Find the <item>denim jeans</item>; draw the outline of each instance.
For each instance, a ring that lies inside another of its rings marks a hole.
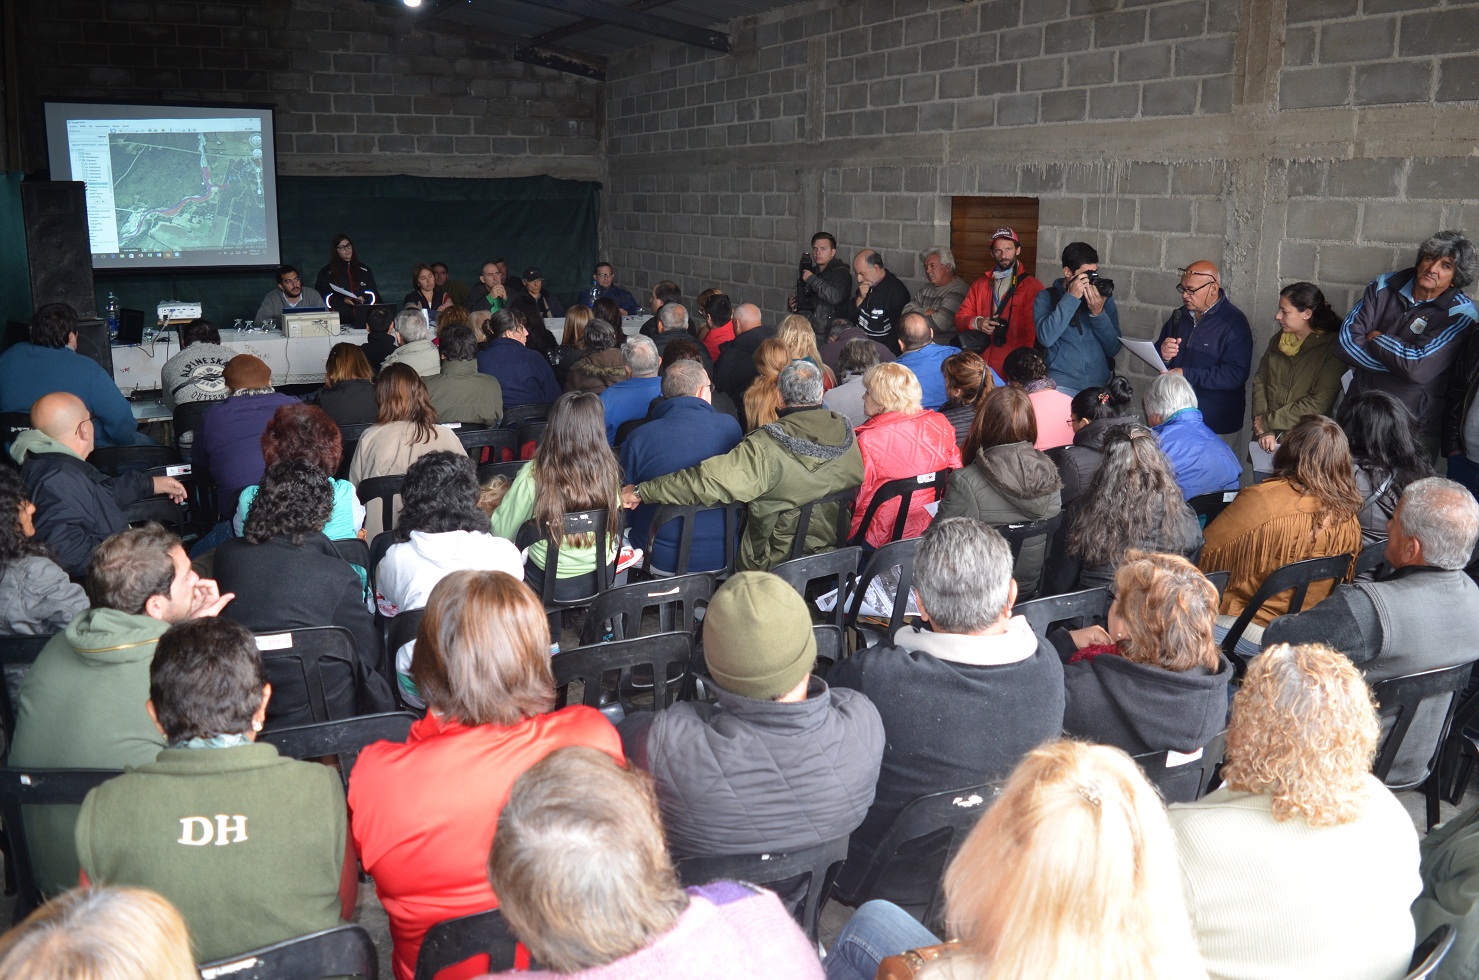
[[[875,900],[862,905],[844,927],[828,954],[824,966],[827,980],[874,980],[881,959],[919,947],[934,945],[941,941],[906,912],[890,902]]]

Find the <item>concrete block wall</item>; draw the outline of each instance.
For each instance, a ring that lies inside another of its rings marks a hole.
[[[517,176],[545,173],[563,177],[599,179],[602,171],[601,120],[603,91],[599,83],[513,61],[507,47],[451,23],[416,16],[402,8],[349,0],[171,0],[16,0],[25,4],[20,20],[23,82],[21,119],[24,167],[29,171],[45,165],[45,147],[40,108],[42,99],[95,98],[276,104],[279,171],[293,175],[410,173],[427,176]]]

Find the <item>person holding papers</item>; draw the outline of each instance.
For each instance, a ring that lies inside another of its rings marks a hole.
[[[352,307],[364,303],[373,304],[377,288],[372,270],[360,261],[351,239],[347,235],[339,234],[333,238],[329,262],[318,273],[315,290],[326,299],[329,307],[340,314],[341,322],[352,322]]]
[[[1338,358],[1338,330],[1342,319],[1332,310],[1319,288],[1308,282],[1297,282],[1282,289],[1275,319],[1281,330],[1272,338],[1253,378],[1252,433],[1263,453],[1273,454],[1281,436],[1307,414],[1328,415],[1341,391],[1340,379],[1347,366]]]

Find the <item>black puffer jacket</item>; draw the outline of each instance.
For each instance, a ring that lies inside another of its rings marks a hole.
[[[128,527],[124,511],[136,501],[152,494],[152,478],[139,470],[110,478],[35,428],[19,435],[12,447],[12,457],[22,464],[21,474],[31,501],[37,506],[34,521],[37,537],[49,545],[58,564],[72,576],[84,576],[92,553],[105,538]]]
[[[1065,507],[1088,490],[1103,461],[1103,443],[1110,429],[1116,426],[1130,423],[1135,420],[1125,417],[1115,417],[1091,422],[1075,434],[1072,444],[1048,450],[1047,454],[1057,466],[1062,483],[1062,502]]]

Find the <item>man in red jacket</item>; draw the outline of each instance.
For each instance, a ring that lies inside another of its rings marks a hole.
[[[1045,287],[1035,277],[1027,273],[1019,261],[1020,242],[1012,228],[1001,228],[992,235],[992,252],[996,267],[972,284],[964,301],[954,317],[962,348],[977,351],[994,371],[1001,375],[1005,358],[1015,348],[1034,345],[1036,339],[1033,305],[1038,294]]]

